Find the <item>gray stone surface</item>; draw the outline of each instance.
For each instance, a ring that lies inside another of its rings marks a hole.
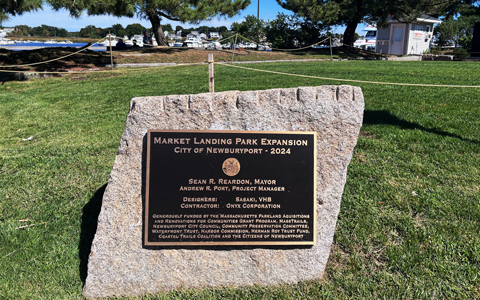
[[[183,288],[201,288],[227,286],[277,285],[321,278],[328,259],[345,182],[347,171],[362,123],[364,104],[361,88],[349,86],[321,86],[239,92],[235,91],[189,95],[177,95],[135,98],[131,100],[131,105],[118,151],[103,199],[102,206],[88,264],[88,273],[82,294],[88,298],[119,296],[134,296]],[[239,249],[234,247],[194,249],[178,248],[151,250],[142,248],[142,178],[143,140],[147,129],[223,130],[308,131],[318,131],[317,192],[317,245],[307,248],[260,248]]]

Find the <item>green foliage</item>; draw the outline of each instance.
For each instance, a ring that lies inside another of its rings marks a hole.
[[[360,37],[360,35],[359,34],[355,32],[354,37],[354,39],[355,41],[359,39]]]
[[[35,27],[31,28],[30,32],[34,35],[38,36],[55,37],[53,36],[60,37],[66,37],[68,36],[68,32],[67,30],[63,28],[59,28],[51,26],[45,25]]]
[[[163,31],[167,31],[171,33],[173,32],[173,28],[172,28],[171,24],[163,24],[165,25],[161,25]]]
[[[176,26],[176,28],[175,32],[182,30],[182,35],[184,36],[193,32],[193,31],[197,31],[200,33],[204,33],[208,35],[208,33],[213,32],[218,32],[221,34],[228,32],[228,28],[224,26],[217,27],[207,26],[192,27],[188,28],[184,28],[181,26]]]
[[[294,26],[296,33],[296,40],[298,40],[298,46],[309,46],[320,41],[326,37],[320,37],[321,32],[329,28],[328,26],[324,26],[319,22],[314,22],[306,18],[301,18],[294,15],[292,17],[294,21]],[[331,36],[333,34],[330,32],[326,33]]]
[[[128,36],[131,37],[131,36],[141,34],[146,28],[140,24],[138,23],[133,23],[135,24],[130,24],[126,26],[125,30],[126,30]],[[166,24],[169,25],[171,24]]]
[[[274,20],[266,22],[251,15],[246,16],[244,21],[239,23],[235,22],[231,24],[231,32],[237,33],[246,38],[238,37],[238,42],[255,41],[266,41],[272,44],[274,48],[290,49],[299,46],[312,45],[320,40],[319,35],[324,28],[320,23],[314,23],[306,18],[302,18],[297,15],[287,15],[280,12]]]
[[[446,10],[446,15],[447,17],[454,16],[480,16],[480,1],[478,0],[460,0],[458,1],[454,1],[450,3],[450,4]]]
[[[30,30],[32,30],[29,26],[25,25],[18,25],[16,26],[15,27],[17,32],[13,32],[15,33],[13,34],[17,34],[18,31],[19,32],[21,32],[21,35],[27,36],[34,33]]]
[[[315,22],[321,22],[326,25],[337,25],[346,26],[344,34],[344,44],[353,45],[355,36],[354,36],[357,25],[363,21],[367,22],[376,21],[381,26],[386,25],[388,20],[393,16],[395,19],[409,22],[414,20],[424,14],[436,15],[444,11],[448,5],[449,1],[424,0],[410,1],[388,1],[366,0],[325,0],[321,1],[313,0],[276,0],[284,9],[290,10],[301,17],[305,17]]]
[[[108,0],[96,2],[84,2],[81,0],[73,3],[69,0],[48,0],[54,9],[59,10],[64,8],[70,10],[71,14],[77,16],[85,9],[89,15],[102,15],[107,14],[119,17],[125,16],[130,17],[135,15],[150,21],[152,25],[152,30],[159,45],[168,45],[161,26],[161,22],[163,18],[174,21],[179,21],[185,23],[198,23],[204,20],[209,20],[216,16],[223,17],[232,17],[244,9],[250,4],[250,0],[150,0],[143,1],[139,0],[126,1],[122,0]]]
[[[258,19],[252,15],[247,15],[242,23],[233,22],[231,26],[231,31],[237,33],[250,40],[255,41],[259,40],[263,36],[265,36],[265,24],[262,19]]]
[[[454,43],[455,37],[458,33],[458,23],[454,20],[452,16],[451,16],[446,19],[444,19],[442,23],[438,24],[434,29],[434,36],[435,36],[437,40],[437,44],[441,46],[445,46],[450,45]]]
[[[306,18],[302,18],[297,15],[287,15],[280,12],[275,19],[267,23],[265,30],[265,32],[268,42],[271,42],[274,48],[279,48],[290,49],[299,46],[311,45],[319,41],[320,32],[325,28],[319,23],[313,22]]]
[[[453,44],[455,45],[459,45],[463,48],[470,50],[472,44],[472,40],[473,36],[471,30],[473,28],[476,21],[480,21],[480,16],[473,15],[471,16],[461,16],[455,19],[452,15],[444,19],[443,22],[437,25],[434,30],[434,34],[440,46],[445,46]]]
[[[12,34],[12,35],[17,36],[26,36],[30,35],[33,36],[56,37],[68,37],[69,35],[68,31],[65,29],[52,26],[45,25],[37,26],[32,28],[26,25],[19,25],[15,26],[15,30],[16,29]]]
[[[225,26],[221,26],[217,28],[217,31],[220,33],[218,34],[223,34],[228,32],[229,31],[227,27]]]
[[[127,35],[127,31],[123,27],[123,25],[119,24],[115,24],[110,27],[102,29],[102,36],[107,36],[109,32],[110,33],[120,37]],[[136,34],[140,34],[142,32],[139,32]]]
[[[442,54],[443,52],[441,46],[437,46],[439,45],[436,46],[431,49],[431,53],[434,54]]]
[[[293,26],[293,16],[288,15],[281,13],[277,14],[277,18],[269,22],[267,26],[266,31],[267,40],[271,43],[274,48],[285,48],[289,49],[294,48],[294,40],[296,36],[294,27]]]
[[[454,48],[453,53],[453,54],[458,60],[462,60],[468,58],[469,56],[469,54],[467,50],[463,48]]]
[[[93,25],[88,25],[80,30],[80,35],[81,37],[90,38],[100,38],[104,37],[102,28],[98,28]]]
[[[43,0],[14,0],[12,1],[6,0],[0,2],[0,22],[7,20],[12,16],[21,15],[26,12],[36,11],[42,8]]]
[[[124,30],[124,29],[123,25],[119,24],[115,24],[111,26],[112,32],[113,33],[114,33],[118,35],[120,34],[117,34],[118,33],[123,30]]]

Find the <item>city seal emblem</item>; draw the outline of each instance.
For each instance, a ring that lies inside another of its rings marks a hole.
[[[224,173],[228,176],[234,176],[238,174],[240,170],[240,164],[238,160],[234,158],[228,158],[223,162],[222,169]]]

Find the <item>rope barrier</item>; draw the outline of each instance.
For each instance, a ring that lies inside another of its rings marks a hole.
[[[220,42],[231,39],[236,36],[234,35],[230,36],[230,37],[219,40],[215,41],[217,42]]]
[[[293,74],[281,72],[274,71],[262,70],[238,66],[226,63],[215,63],[217,64],[230,67],[248,70],[273,74],[290,76],[306,78],[327,80],[351,82],[373,84],[391,85],[406,86],[430,87],[441,87],[464,88],[480,88],[480,86],[456,85],[451,85],[429,84],[425,84],[403,83],[379,82],[375,81],[367,81],[361,80],[343,79],[333,78],[305,75]]]
[[[322,43],[328,39],[330,38],[328,37],[323,40],[319,42],[312,44],[312,45],[300,48],[290,49],[284,49],[276,48],[272,48],[273,50],[289,52],[292,51],[297,51],[306,49],[311,48],[311,47],[316,46]]]
[[[115,73],[115,72],[119,73],[129,71],[143,71],[155,69],[160,69],[174,67],[186,66],[205,65],[205,62],[198,63],[189,63],[173,65],[165,66],[148,67],[134,68],[128,68],[111,70],[87,71],[88,70],[82,71],[66,71],[62,72],[56,71],[37,71],[29,70],[25,71],[5,70],[0,70],[0,73],[28,73],[51,74],[61,74],[65,75],[74,74],[84,74],[111,73]]]
[[[35,65],[44,64],[59,60],[72,56],[81,52],[93,45],[90,43],[85,46],[81,48],[77,51],[61,57],[45,61],[27,64],[13,65],[4,66],[0,66],[2,68],[20,67],[31,66]],[[96,41],[94,44],[100,42],[101,40]]]
[[[441,87],[464,88],[480,88],[480,86],[458,85],[425,84],[403,83],[383,82],[348,79],[344,79],[324,77],[307,75],[295,74],[273,71],[250,68],[234,65],[224,62],[216,62],[213,60],[207,62],[210,63],[247,70],[273,74],[289,76],[305,78],[318,79],[336,81],[353,82],[360,83],[375,84],[388,85],[407,86],[430,87]],[[29,71],[22,71],[0,70],[0,73],[29,73],[52,74],[61,74],[65,75],[74,74],[86,74],[107,73],[124,72],[122,73],[137,71],[142,71],[156,69],[161,69],[173,67],[187,66],[206,65],[204,61],[199,63],[192,63],[164,66],[136,68],[96,71],[95,72],[89,71],[72,71],[60,72],[48,71],[40,72],[28,70]],[[19,66],[28,66],[53,61],[58,59],[54,59],[49,61],[22,65],[16,65]],[[87,46],[76,52],[65,56],[66,57],[76,54],[81,51],[90,46]]]
[[[25,67],[44,64],[45,64],[63,59],[72,56],[81,52],[88,48],[92,45],[90,42],[89,44],[81,48],[77,51],[64,56],[49,60],[45,61],[26,64],[11,65],[3,66],[0,65],[0,68],[6,68]],[[79,73],[83,73],[87,71],[80,71],[76,72],[72,71],[73,72],[42,72],[40,73],[53,74],[57,74],[72,73],[70,74]],[[17,73],[28,73],[32,72],[35,73],[37,72],[31,71],[15,71]],[[232,36],[219,41],[218,42],[230,39],[234,37],[235,36]],[[98,43],[104,39],[101,39],[93,43],[94,44]],[[14,72],[10,71],[0,70],[0,72]],[[106,72],[104,71],[97,71],[100,72]]]

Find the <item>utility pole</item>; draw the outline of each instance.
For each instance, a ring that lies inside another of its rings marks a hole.
[[[259,46],[260,38],[259,31],[260,23],[259,14],[260,0],[258,0],[257,13],[257,51],[259,50]]]

